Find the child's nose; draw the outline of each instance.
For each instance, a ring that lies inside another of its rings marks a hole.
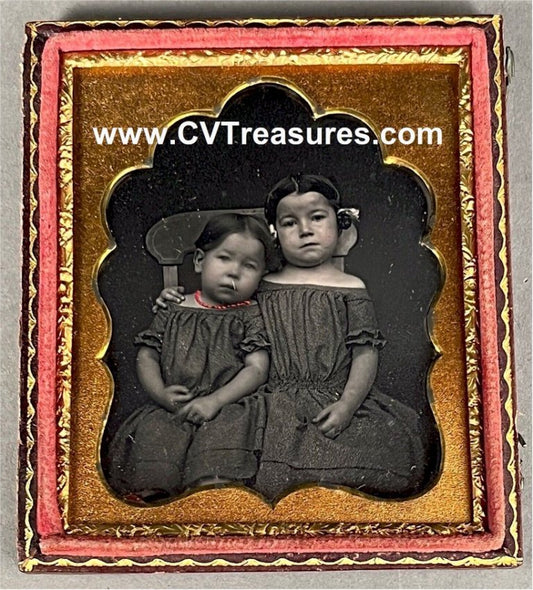
[[[306,220],[304,220],[300,222],[300,236],[304,236],[312,234],[312,227],[310,222]]]
[[[228,275],[232,278],[237,278],[239,274],[240,269],[240,265],[238,263],[234,263],[229,267],[228,271]]]

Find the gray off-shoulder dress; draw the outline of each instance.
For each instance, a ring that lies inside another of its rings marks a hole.
[[[351,487],[373,495],[400,496],[416,492],[425,463],[425,457],[418,416],[415,411],[373,387],[345,430],[335,439],[326,438],[311,420],[323,409],[340,398],[348,377],[354,347],[365,345],[381,348],[386,342],[378,329],[372,302],[366,290],[306,285],[286,285],[263,281],[257,294],[269,340],[272,344],[269,380],[264,392],[267,405],[267,420],[260,466],[254,487],[270,500],[303,483],[331,484]]]
[[[168,495],[175,495],[202,479],[216,477],[233,481],[245,482],[256,475],[265,421],[265,402],[263,397],[251,394],[234,403],[225,406],[214,419],[199,426],[181,420],[178,415],[152,403],[137,410],[126,420],[117,432],[109,448],[109,484],[120,494],[133,494],[149,490],[156,490]],[[136,336],[135,343],[153,348],[159,352],[162,375],[165,385],[177,384],[187,386],[196,397],[208,395],[230,381],[243,367],[246,354],[270,347],[258,305],[223,310],[195,308],[169,303],[168,308],[159,310],[150,327]]]

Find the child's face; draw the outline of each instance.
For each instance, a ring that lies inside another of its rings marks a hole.
[[[256,238],[242,232],[228,235],[217,247],[206,252],[196,250],[194,261],[196,272],[201,272],[202,297],[208,304],[227,304],[240,302],[250,298],[254,294],[265,271],[265,253],[263,244]]]
[[[326,198],[318,192],[308,192],[301,194],[293,193],[281,199],[278,204],[276,212],[276,228],[283,255],[287,262],[298,267],[312,267],[317,266],[331,259],[335,251],[339,236],[336,214]]]

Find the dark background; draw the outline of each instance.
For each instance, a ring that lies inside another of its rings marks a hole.
[[[345,271],[363,278],[374,302],[379,325],[388,342],[381,354],[376,385],[384,392],[416,409],[426,420],[426,429],[435,449],[430,477],[438,467],[440,451],[436,428],[428,401],[428,371],[437,354],[427,334],[431,306],[442,285],[441,271],[437,257],[420,242],[428,232],[433,212],[433,201],[420,179],[408,169],[383,164],[380,148],[371,141],[369,145],[291,146],[227,144],[222,128],[215,143],[209,147],[200,138],[195,145],[180,145],[175,124],[169,131],[165,144],[155,148],[153,168],[134,171],[123,178],[111,195],[106,218],[117,246],[101,267],[98,286],[113,319],[113,332],[106,359],[115,380],[115,393],[104,437],[103,454],[114,431],[130,412],[148,400],[136,377],[134,335],[149,325],[152,319],[151,307],[163,286],[162,269],[145,249],[145,233],[162,218],[184,211],[262,206],[268,190],[281,178],[292,173],[322,174],[334,180],[340,190],[345,207],[360,207],[359,241],[346,258]],[[220,121],[239,121],[241,126],[260,127],[356,127],[367,126],[361,121],[349,115],[326,116],[315,122],[309,105],[295,93],[276,84],[260,84],[246,89],[232,98],[219,115]],[[197,287],[191,265],[186,263],[180,271],[180,281],[189,291]],[[195,121],[205,120],[210,127],[215,119],[205,117],[189,117]]]

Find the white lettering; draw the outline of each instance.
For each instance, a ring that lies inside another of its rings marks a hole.
[[[292,145],[300,145],[302,144],[304,140],[303,133],[302,129],[298,127],[293,127],[289,129],[288,133],[289,139],[289,143]]]
[[[93,133],[96,141],[98,145],[102,145],[104,141],[110,146],[114,141],[117,129],[114,127],[110,130],[106,127],[104,127],[99,130],[95,127],[93,127]]]
[[[258,145],[265,145],[268,141],[268,132],[266,128],[262,127],[259,127],[254,130],[253,134],[253,138],[254,142]]]
[[[209,145],[213,145],[220,126],[221,122],[216,120],[210,133],[205,121],[200,121],[200,127],[207,144]]]
[[[346,127],[343,127],[337,130],[337,141],[342,145],[348,145],[352,143],[353,137],[352,130]]]
[[[369,133],[369,129],[365,127],[357,127],[354,133],[354,142],[358,145],[366,145],[369,143],[370,139]]]
[[[427,128],[418,128],[418,144],[421,145],[427,144],[428,145],[433,145],[433,135],[436,134],[437,136],[437,142],[436,140],[437,145],[442,145],[442,130],[439,128]],[[427,136],[427,142],[426,138]]]
[[[271,136],[271,143],[274,145],[286,145],[286,132],[284,128],[278,127],[276,127],[272,129]]]
[[[396,133],[394,128],[388,127],[384,127],[381,133],[381,139],[383,143],[387,145],[391,145],[395,143],[397,141],[394,137],[395,133]],[[389,140],[387,136],[390,134],[392,136]]]
[[[337,129],[333,127],[329,127],[325,128],[325,141],[326,145],[331,145],[332,137],[335,133],[336,133]]]
[[[198,124],[192,121],[182,121],[177,128],[178,141],[185,145],[195,144],[199,138],[199,128],[207,145],[214,145],[219,131],[222,126],[226,131],[227,144],[232,145],[240,140],[240,145],[247,145],[251,140],[257,145],[264,145],[270,142],[273,145],[299,145],[306,143],[312,146],[331,145],[335,139],[341,145],[349,145],[353,143],[361,146],[378,142],[368,127],[292,127],[288,129],[281,127],[274,127],[270,131],[264,127],[242,127],[238,121],[202,121]],[[149,145],[164,144],[167,140],[168,128],[146,127],[92,127],[95,142],[99,145],[112,145],[118,138],[123,145],[137,145],[143,136]],[[416,140],[417,145],[442,145],[443,137],[441,128],[420,127],[416,128],[404,127],[398,131],[391,127],[385,127],[378,133],[384,145],[391,145],[399,141],[404,145],[412,145]],[[175,145],[174,136],[169,143]],[[240,139],[238,132],[241,128]]]
[[[185,138],[184,131],[186,127],[190,128],[196,131],[198,127],[196,123],[191,121],[187,121],[183,123],[178,127],[178,138],[180,142],[186,145],[191,145],[195,143],[198,139],[198,135],[193,135],[189,138]]]
[[[409,145],[413,143],[415,141],[416,137],[415,131],[413,129],[406,127],[403,128],[399,130],[398,136],[400,141],[403,145]]]
[[[252,133],[253,129],[252,127],[245,127],[241,129],[241,144],[243,145],[247,145],[247,138],[250,133]]]
[[[322,143],[322,136],[323,128],[317,128],[315,129],[311,128],[307,128],[306,131],[307,144],[310,145],[321,145]],[[313,138],[313,131],[317,132],[316,133],[314,140]]]
[[[227,142],[228,146],[233,144],[233,130],[235,127],[239,127],[239,122],[233,121],[228,121],[226,122],[222,122],[221,125],[227,129]]]
[[[167,133],[167,128],[165,127],[161,129],[157,128],[152,128],[150,129],[145,127],[144,130],[145,139],[149,145],[156,143],[159,145],[163,144]]]
[[[137,128],[135,132],[132,127],[128,127],[125,132],[123,128],[118,129],[122,144],[125,145],[129,144],[130,142],[135,145],[137,145],[139,141],[141,135],[143,131],[142,128]]]

